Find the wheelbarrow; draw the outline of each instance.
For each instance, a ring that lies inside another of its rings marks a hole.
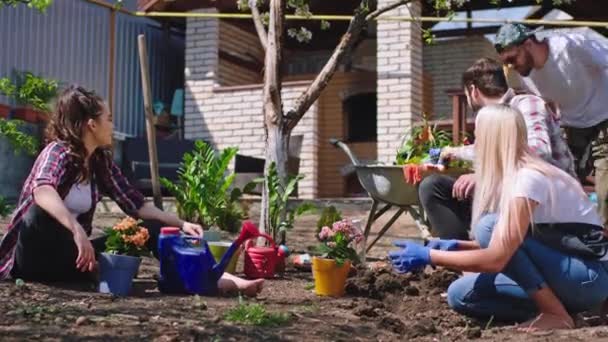
[[[426,239],[431,236],[428,221],[418,198],[418,187],[405,181],[402,165],[384,165],[377,162],[370,164],[362,164],[356,157],[345,143],[336,139],[330,139],[330,143],[344,152],[352,162],[361,185],[372,199],[372,206],[368,216],[364,232],[363,249],[363,261],[366,254],[389,229],[403,213],[407,212],[414,220],[416,225],[420,231],[421,238]],[[367,240],[374,222],[394,206],[399,209],[380,230],[371,244],[367,245]],[[456,177],[468,172],[461,169],[448,169],[441,174]],[[434,171],[423,172],[423,177]]]

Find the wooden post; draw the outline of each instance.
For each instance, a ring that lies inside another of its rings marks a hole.
[[[163,210],[162,198],[159,179],[158,161],[156,139],[156,132],[154,122],[154,118],[152,100],[152,96],[149,75],[149,70],[148,57],[145,39],[143,34],[138,36],[138,45],[140,61],[141,77],[144,102],[144,107],[146,119],[146,127],[152,185],[154,201],[155,206],[160,209]]]

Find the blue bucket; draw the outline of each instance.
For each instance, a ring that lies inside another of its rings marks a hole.
[[[104,293],[110,293],[117,296],[127,296],[131,290],[132,282],[139,268],[142,258],[129,256],[104,253],[102,253],[99,260],[100,277],[99,292]]]

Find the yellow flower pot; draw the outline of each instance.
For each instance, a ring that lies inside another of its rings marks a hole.
[[[209,248],[216,262],[219,262],[225,253],[232,244],[231,242],[212,241],[208,241]],[[238,259],[240,255],[240,249],[237,249],[231,259],[226,268],[225,267],[225,272],[233,274],[236,272],[236,267]]]
[[[350,261],[345,261],[343,265],[339,267],[336,264],[335,260],[315,257],[312,258],[312,268],[315,287],[315,292],[317,295],[339,297],[343,296],[345,292],[345,284],[351,265]]]

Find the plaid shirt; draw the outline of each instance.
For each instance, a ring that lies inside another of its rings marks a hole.
[[[576,177],[574,166],[574,159],[562,134],[560,127],[560,122],[559,117],[546,101],[542,98],[538,96],[526,93],[518,94],[513,89],[509,89],[502,98],[500,102],[511,107],[521,112],[526,123],[528,136],[528,144],[532,151],[544,160]],[[464,146],[454,150],[456,158],[472,161],[474,158],[474,145]]]
[[[34,203],[33,194],[35,188],[45,185],[49,185],[56,189],[62,199],[66,197],[71,188],[77,180],[79,170],[71,160],[68,147],[63,142],[51,142],[39,155],[30,174],[26,180],[20,197],[18,206],[12,217],[7,233],[0,243],[0,279],[7,278],[13,266],[15,249],[23,216]],[[100,201],[102,194],[110,197],[120,206],[123,211],[129,215],[137,217],[137,212],[144,204],[144,196],[130,185],[107,151],[98,150],[91,158],[90,164],[91,176],[92,207],[88,212],[78,216],[77,220],[90,236],[92,228],[92,223],[96,205]]]

